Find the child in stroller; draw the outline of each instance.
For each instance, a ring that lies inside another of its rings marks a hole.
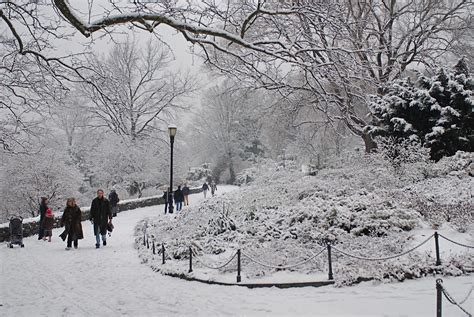
[[[20,216],[17,217],[13,216],[10,219],[9,225],[10,235],[10,242],[6,245],[13,249],[13,245],[15,244],[19,245],[23,248],[24,247],[23,240],[23,229],[22,224],[23,218]]]

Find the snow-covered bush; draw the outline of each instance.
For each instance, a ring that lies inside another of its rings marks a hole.
[[[194,168],[189,168],[191,169],[188,171],[186,176],[186,180],[190,181],[194,181],[198,182],[203,181],[207,181],[208,177],[210,177],[212,173],[209,167],[209,163],[205,163],[200,167]]]
[[[420,193],[427,196],[431,193],[444,197],[455,188],[459,192],[469,192],[468,175],[461,178],[448,175],[441,177],[413,177],[403,180],[391,170],[391,163],[379,155],[368,155],[364,153],[351,153],[351,155],[333,163],[333,167],[320,170],[316,176],[305,176],[295,165],[287,166],[267,160],[251,170],[254,180],[245,186],[241,186],[237,194],[222,194],[207,200],[198,206],[193,206],[172,218],[151,221],[153,231],[159,241],[166,241],[172,255],[179,258],[187,257],[185,245],[199,245],[192,250],[199,257],[204,257],[221,261],[221,255],[230,255],[239,249],[260,261],[274,265],[287,265],[303,261],[320,250],[329,242],[347,251],[373,257],[392,255],[408,249],[412,241],[412,232],[427,216],[412,203]],[[419,269],[412,267],[412,262],[403,262],[393,277],[397,279],[416,277],[429,271],[432,264],[423,255],[418,255],[421,264]],[[350,283],[365,276],[392,278],[384,275],[388,266],[364,265],[364,271],[342,273],[340,278]],[[276,270],[263,267],[245,258],[243,264],[247,277],[257,277],[270,274]],[[318,272],[325,267],[326,259],[322,256],[291,270],[310,273]],[[340,256],[339,265],[349,268],[352,260]],[[473,215],[463,213],[464,223],[473,223]],[[453,201],[463,202],[467,199],[466,194],[459,194]]]

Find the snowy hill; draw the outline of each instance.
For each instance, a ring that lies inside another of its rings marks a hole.
[[[176,261],[188,259],[188,247],[192,246],[195,255],[203,257],[209,262],[221,263],[239,248],[261,262],[278,266],[285,266],[303,261],[320,251],[328,241],[338,248],[359,256],[372,258],[389,256],[401,253],[427,239],[437,227],[442,232],[455,232],[458,241],[474,246],[474,235],[473,217],[474,203],[472,197],[473,179],[468,173],[473,161],[473,154],[459,153],[454,157],[445,159],[436,164],[411,164],[401,173],[395,173],[387,162],[358,154],[337,162],[332,166],[318,172],[316,176],[303,175],[292,161],[278,163],[270,161],[262,162],[260,166],[246,172],[253,181],[241,187],[239,191],[209,199],[198,207],[193,207],[173,218],[148,219],[148,232],[154,241],[166,243],[169,257]],[[336,282],[340,284],[348,284],[368,278],[401,280],[419,277],[439,271],[451,275],[459,275],[474,267],[474,253],[466,248],[454,248],[448,244],[442,244],[443,268],[436,267],[432,247],[435,241],[431,239],[426,245],[405,256],[389,261],[367,261],[350,258],[339,253],[333,253]],[[327,258],[324,254],[288,271],[318,276],[327,272]],[[251,279],[266,277],[280,270],[265,267],[243,259],[245,277]],[[235,266],[223,269],[219,274],[235,271]],[[136,228],[140,237],[143,223]],[[142,254],[143,260],[148,261],[146,254]],[[220,276],[211,276],[212,280]]]

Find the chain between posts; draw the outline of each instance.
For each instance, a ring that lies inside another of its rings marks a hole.
[[[471,246],[460,243],[452,240],[448,238],[441,234],[439,234],[439,236],[448,241],[452,243],[463,247],[470,248],[474,249],[474,246]]]
[[[469,298],[474,289],[474,285],[473,287],[472,285],[470,290],[463,300],[459,302],[460,305],[464,304]]]
[[[322,253],[326,250],[326,247],[323,247],[322,249],[312,256],[305,260],[291,265],[279,266],[278,266],[267,264],[253,258],[247,254],[243,252],[242,251],[242,255],[246,258],[250,260],[250,261],[265,267],[275,269],[287,269],[299,266],[304,264],[312,260]]]
[[[223,268],[230,264],[235,259],[233,258],[238,257],[238,274],[237,279],[240,283],[241,255],[248,259],[248,260],[261,266],[273,269],[288,269],[303,265],[314,259],[326,250],[328,250],[329,270],[329,280],[333,279],[332,273],[331,256],[331,248],[344,255],[361,260],[372,261],[381,261],[388,260],[400,257],[410,253],[428,242],[431,238],[435,237],[436,243],[439,236],[446,240],[457,245],[469,248],[474,248],[474,247],[463,244],[452,240],[436,232],[417,245],[404,252],[390,256],[374,258],[361,256],[349,253],[329,244],[308,258],[300,262],[289,265],[272,265],[261,261],[254,258],[250,255],[243,252],[239,249],[228,260],[217,266],[213,266],[205,263],[198,257],[194,258],[205,267],[211,269],[218,270]],[[472,287],[464,300],[457,303],[443,287],[443,295],[453,304],[459,306],[459,308],[465,311],[460,305],[464,303],[469,297],[473,290]],[[150,247],[146,227],[144,227],[143,244],[148,248]],[[189,261],[189,272],[192,272],[192,264],[193,256],[191,246],[189,249],[190,256]],[[165,264],[165,247],[163,243],[161,244],[162,258],[162,264]],[[152,238],[152,244],[153,254],[155,254],[155,242]],[[439,258],[439,246],[437,243],[437,258]],[[437,265],[439,265],[441,261],[437,261]],[[441,307],[440,302],[438,307]]]
[[[437,284],[437,288],[440,289],[445,298],[452,304],[456,306],[467,315],[467,316],[472,317],[472,314],[470,313],[460,305],[463,303],[457,303],[454,299],[443,286],[443,281],[440,279],[439,278],[436,282]],[[472,291],[472,287],[466,298],[463,302],[467,299]],[[438,295],[439,297],[439,292]],[[438,301],[439,303],[439,298]]]
[[[236,251],[228,260],[224,262],[224,264],[216,266],[212,266],[207,264],[202,261],[197,257],[195,257],[196,261],[197,261],[203,265],[203,266],[207,268],[216,270],[221,269],[228,265],[237,255],[237,253]]]
[[[332,248],[338,252],[344,255],[354,258],[362,260],[373,261],[380,261],[392,259],[400,257],[410,253],[428,242],[434,235],[430,235],[429,237],[422,242],[416,246],[404,252],[395,255],[384,257],[376,258],[372,258],[360,256],[352,254],[349,253],[339,249],[334,246]]]

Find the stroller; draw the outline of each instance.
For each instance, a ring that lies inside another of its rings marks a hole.
[[[23,219],[21,216],[17,217],[12,216],[10,219],[9,225],[10,237],[10,242],[6,245],[13,249],[13,245],[15,244],[19,245],[23,248],[24,247],[23,240],[23,228],[22,223]]]

